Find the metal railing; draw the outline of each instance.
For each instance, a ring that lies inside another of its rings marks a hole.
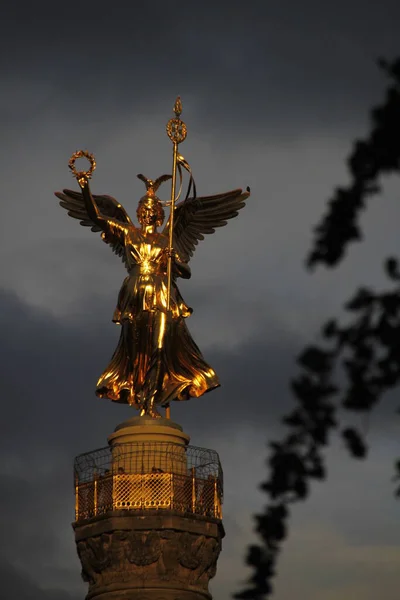
[[[165,509],[222,519],[223,481],[221,465],[216,452],[191,446],[183,447],[177,444],[167,443],[145,443],[118,444],[110,448],[105,448],[78,456],[75,460],[75,517],[77,522],[116,510]]]

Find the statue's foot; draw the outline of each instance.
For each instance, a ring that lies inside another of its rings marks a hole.
[[[153,418],[157,419],[162,417],[162,416],[153,406],[148,412],[147,414]]]
[[[140,412],[140,416],[149,416],[152,418],[160,418],[163,416],[153,407],[143,407]]]

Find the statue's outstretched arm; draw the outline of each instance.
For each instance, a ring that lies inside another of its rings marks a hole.
[[[91,193],[89,184],[89,180],[85,177],[81,177],[78,181],[80,187],[82,191],[83,198],[85,203],[85,207],[90,218],[90,219],[102,229],[106,229],[107,221],[101,214],[97,205]]]
[[[82,176],[78,181],[81,188],[86,210],[90,218],[99,228],[103,230],[102,239],[108,243],[118,242],[123,243],[123,237],[127,230],[127,225],[114,218],[103,215],[97,203],[95,198],[91,193],[88,178]],[[117,205],[122,209],[121,205]]]

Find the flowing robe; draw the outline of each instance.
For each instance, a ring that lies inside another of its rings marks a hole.
[[[98,381],[96,393],[99,397],[105,397],[117,402],[128,403],[138,408],[142,407],[149,398],[153,397],[155,405],[165,405],[174,400],[186,400],[192,397],[198,397],[220,385],[214,370],[207,364],[189,332],[184,320],[193,312],[185,303],[176,284],[176,277],[190,276],[187,266],[181,263],[177,254],[173,258],[172,280],[170,302],[170,311],[167,311],[167,257],[168,237],[160,233],[146,233],[134,227],[109,219],[102,235],[105,241],[116,240],[124,246],[128,275],[123,282],[114,314],[113,321],[121,326],[119,342],[110,362]]]

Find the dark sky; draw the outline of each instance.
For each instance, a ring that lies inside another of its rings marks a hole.
[[[334,186],[346,182],[345,159],[353,139],[366,133],[369,108],[381,98],[386,82],[376,65],[376,58],[400,56],[398,32],[400,5],[395,1],[279,2],[189,2],[173,4],[167,2],[7,3],[0,13],[1,92],[0,97],[2,211],[0,245],[1,376],[3,405],[0,516],[3,538],[0,597],[24,600],[77,600],[85,595],[70,524],[73,519],[72,461],[76,454],[106,445],[106,439],[117,424],[132,414],[128,408],[94,398],[94,385],[114,349],[118,333],[111,319],[124,267],[96,235],[82,228],[62,211],[52,192],[75,185],[66,167],[70,154],[85,147],[96,155],[98,166],[92,185],[93,192],[115,195],[133,217],[144,186],[133,176],[140,171],[153,178],[171,169],[171,147],[164,130],[177,94],[182,97],[189,137],[181,149],[192,166],[200,196],[250,185],[253,194],[239,218],[200,245],[192,262],[193,280],[182,284],[183,296],[196,311],[188,324],[199,346],[220,375],[223,387],[204,398],[173,407],[173,416],[191,436],[192,443],[219,451],[225,471],[226,498],[224,518],[227,535],[212,590],[218,600],[227,600],[246,573],[242,558],[251,535],[251,516],[264,502],[256,487],[265,475],[266,442],[277,434],[279,417],[291,403],[287,382],[295,372],[294,357],[303,344],[315,338],[319,323],[335,312],[358,283],[381,283],[381,263],[383,254],[398,251],[397,182],[385,181],[384,199],[373,206],[364,219],[366,245],[351,249],[347,263],[337,272],[306,274],[302,262],[311,243],[311,228],[318,220]],[[321,600],[373,600],[379,595],[378,578],[387,582],[385,600],[398,596],[399,529],[397,507],[391,495],[391,461],[399,453],[397,425],[384,414],[370,424],[371,459],[363,465],[350,465],[339,442],[330,451],[331,481],[317,488],[311,502],[295,511],[293,533],[282,557],[275,599],[291,600],[294,595]]]

